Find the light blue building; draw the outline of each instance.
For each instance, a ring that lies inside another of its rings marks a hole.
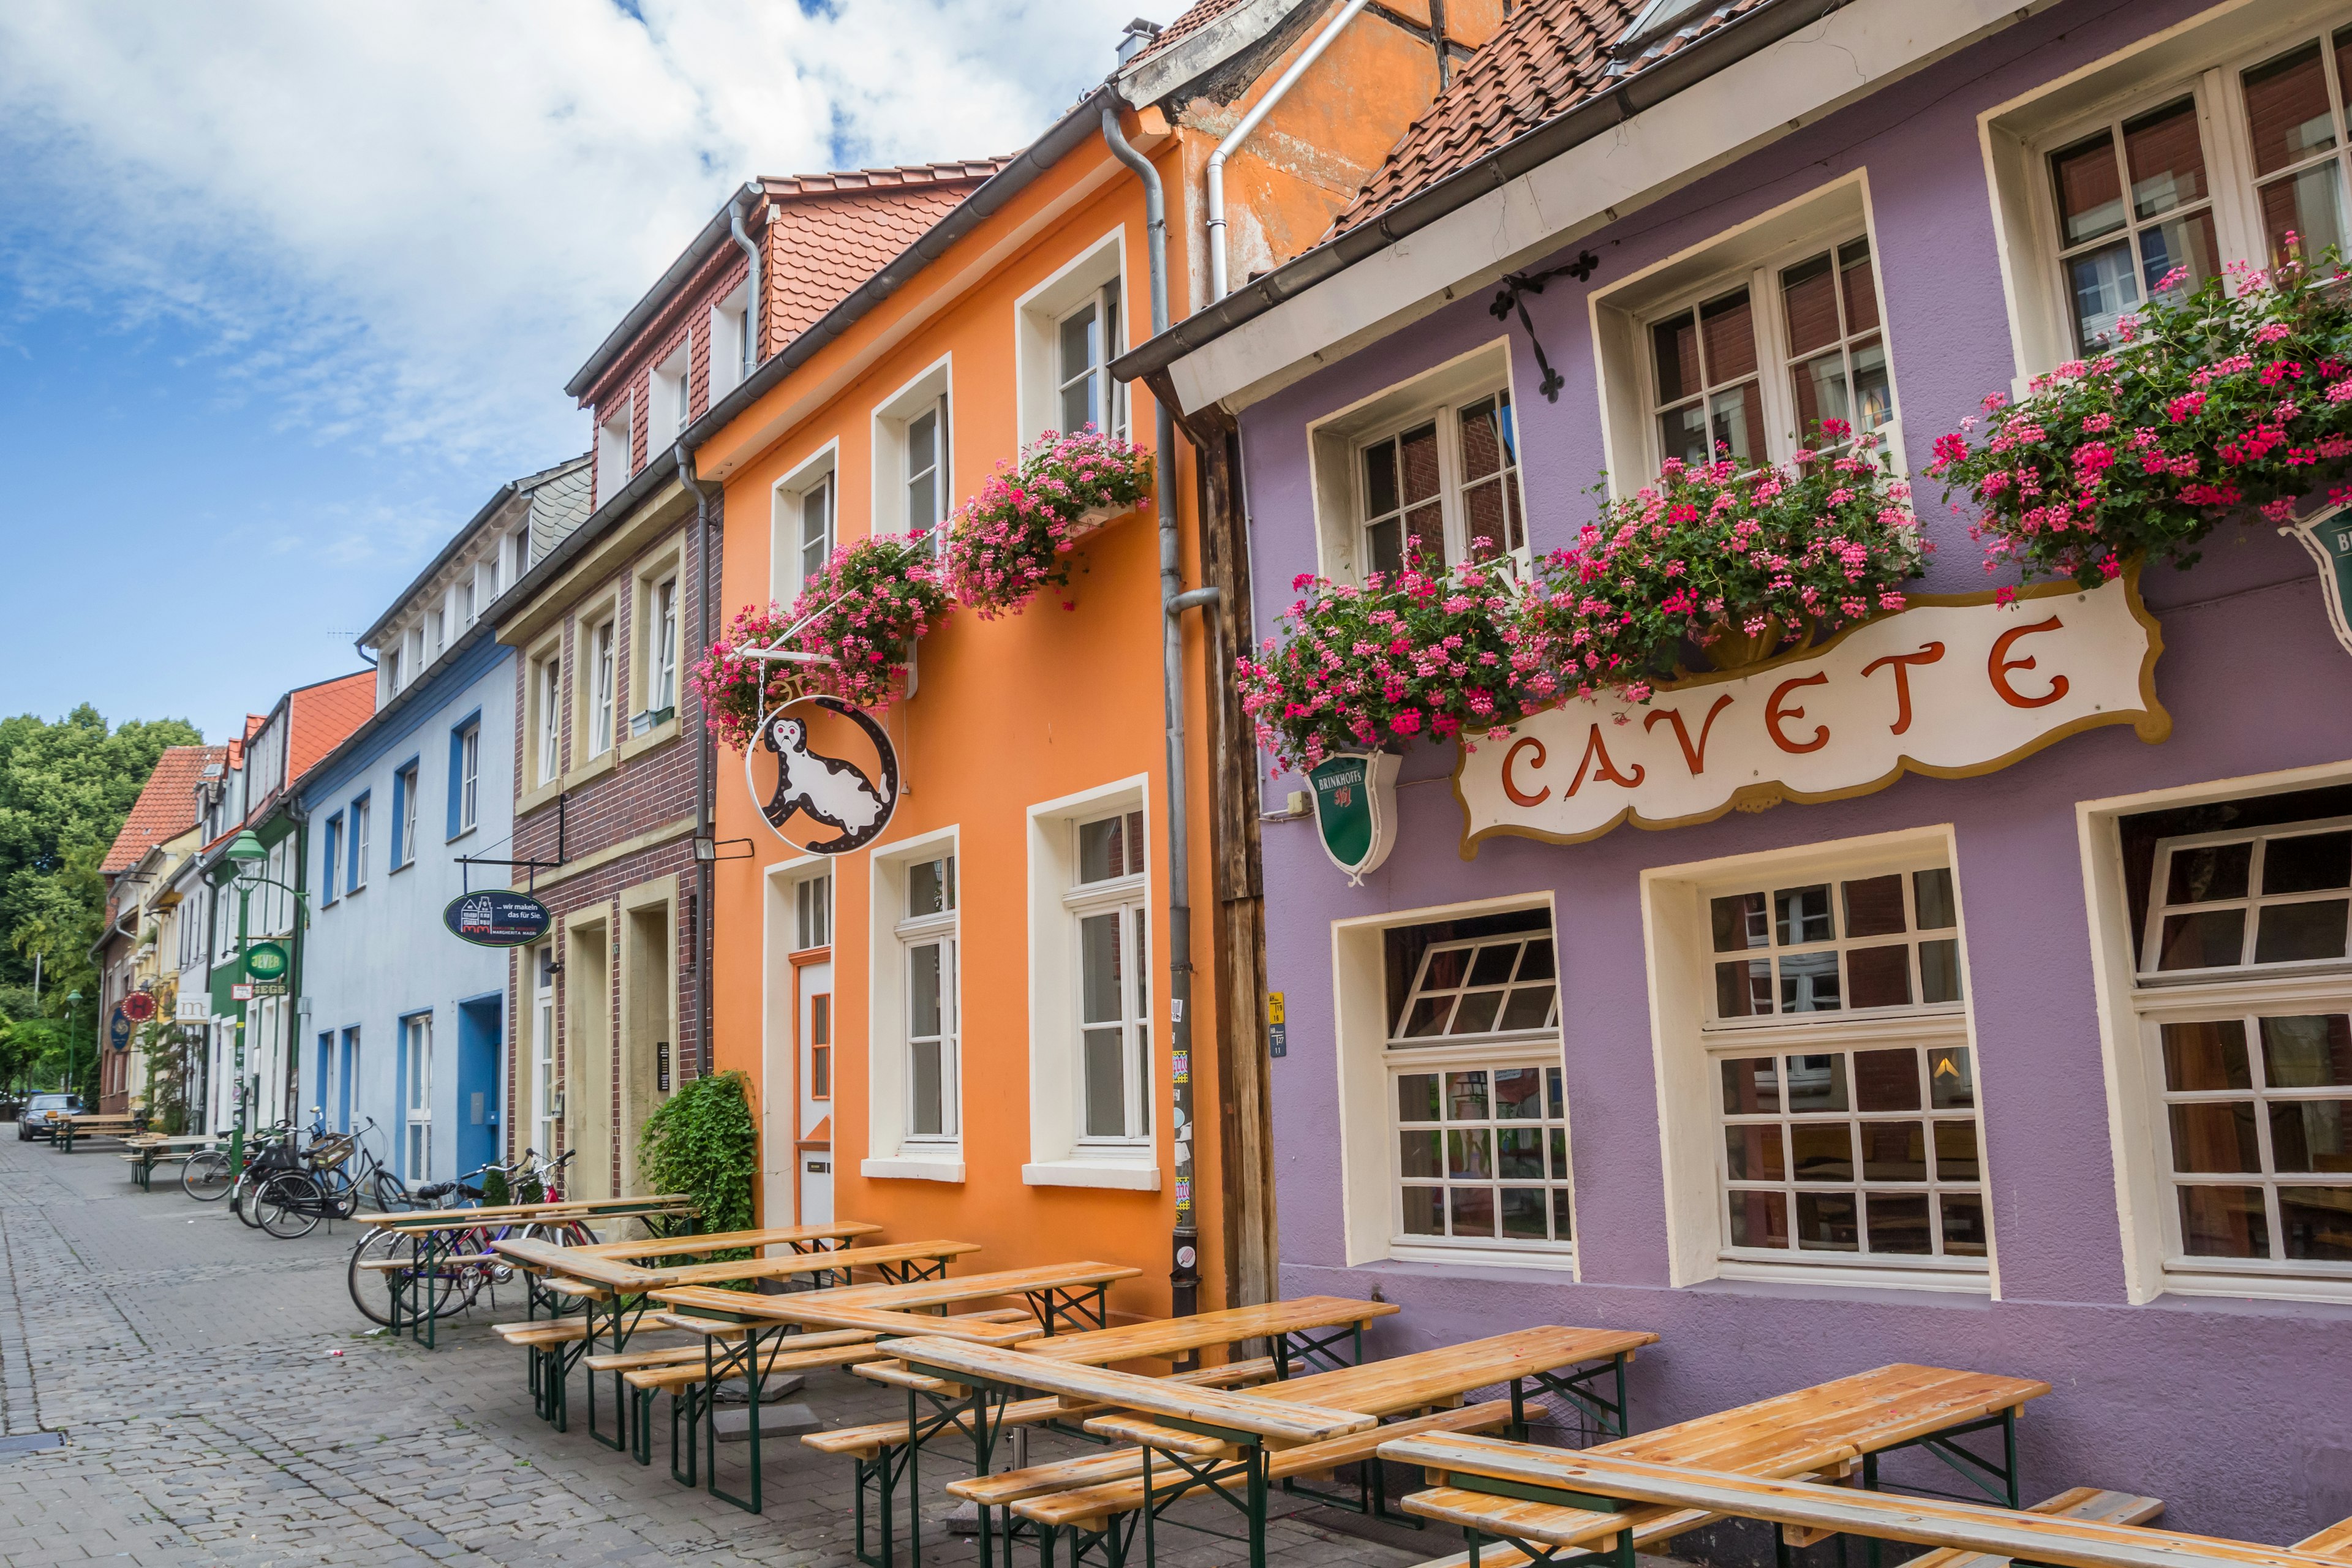
[[[379,1157],[410,1184],[469,1173],[499,1156],[509,953],[461,942],[443,923],[444,908],[468,889],[509,885],[504,865],[466,865],[511,858],[516,737],[514,651],[495,639],[496,601],[587,515],[591,484],[584,457],[503,486],[358,641],[376,662],[375,712],[303,777],[299,808],[308,827],[305,884],[311,900],[299,1017],[303,1099],[339,1131],[376,1126],[368,1142]]]

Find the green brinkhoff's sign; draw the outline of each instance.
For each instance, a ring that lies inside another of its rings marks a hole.
[[[1309,771],[1318,835],[1328,856],[1356,884],[1383,863],[1392,847],[1395,830],[1394,784],[1401,759],[1387,752],[1352,753],[1332,754]]]
[[[2347,652],[2352,652],[2352,510],[2336,510],[2280,531],[2292,531],[2318,562],[2330,626]]]

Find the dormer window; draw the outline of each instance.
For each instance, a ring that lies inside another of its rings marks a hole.
[[[689,423],[690,365],[691,334],[683,337],[672,353],[648,374],[648,449],[650,453],[668,447]]]

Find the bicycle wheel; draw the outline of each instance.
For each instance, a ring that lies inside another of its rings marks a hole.
[[[188,1196],[203,1202],[215,1201],[226,1195],[233,1181],[227,1154],[216,1151],[205,1150],[191,1154],[184,1163],[180,1183]]]
[[[370,1184],[373,1205],[383,1213],[406,1212],[415,1208],[415,1205],[401,1180],[388,1172],[379,1169],[373,1176]]]
[[[274,1175],[259,1188],[253,1204],[261,1228],[273,1237],[289,1240],[306,1235],[317,1226],[326,1208],[326,1198],[313,1177],[295,1171]]]
[[[247,1227],[259,1228],[259,1222],[256,1201],[258,1189],[276,1173],[257,1171],[249,1166],[232,1186],[230,1196],[230,1208]]]
[[[311,1178],[323,1195],[325,1217],[348,1221],[361,1206],[359,1190],[349,1175],[338,1166],[314,1173]]]
[[[412,1238],[394,1231],[373,1228],[355,1245],[347,1269],[347,1284],[352,1300],[363,1316],[381,1326],[391,1326],[391,1296],[401,1271],[363,1268],[364,1263],[396,1261],[409,1257],[413,1250]]]

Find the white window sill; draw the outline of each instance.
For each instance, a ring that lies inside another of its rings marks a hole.
[[[1389,1260],[1401,1263],[1528,1268],[1573,1273],[1577,1263],[1572,1247],[1535,1248],[1437,1245],[1398,1239],[1391,1241]]]
[[[1864,1289],[1927,1290],[1959,1294],[1989,1295],[1990,1289],[1989,1270],[1981,1266],[1949,1268],[1890,1267],[1870,1264],[1827,1263],[1810,1260],[1764,1261],[1726,1257],[1719,1261],[1717,1278],[1725,1280],[1846,1287]]]
[[[1024,1164],[1022,1174],[1024,1184],[1034,1186],[1069,1186],[1156,1192],[1161,1187],[1160,1171],[1156,1163],[1125,1160],[1083,1158]]]
[[[2166,1293],[2190,1297],[2223,1297],[2242,1300],[2263,1300],[2343,1305],[2352,1304],[2352,1279],[2341,1277],[2294,1277],[2252,1273],[2209,1272],[2175,1264],[2164,1269],[2161,1287]]]
[[[860,1162],[860,1175],[873,1179],[915,1180],[961,1184],[965,1181],[965,1166],[959,1151],[952,1153],[943,1150],[940,1158],[909,1157],[869,1158]]]

